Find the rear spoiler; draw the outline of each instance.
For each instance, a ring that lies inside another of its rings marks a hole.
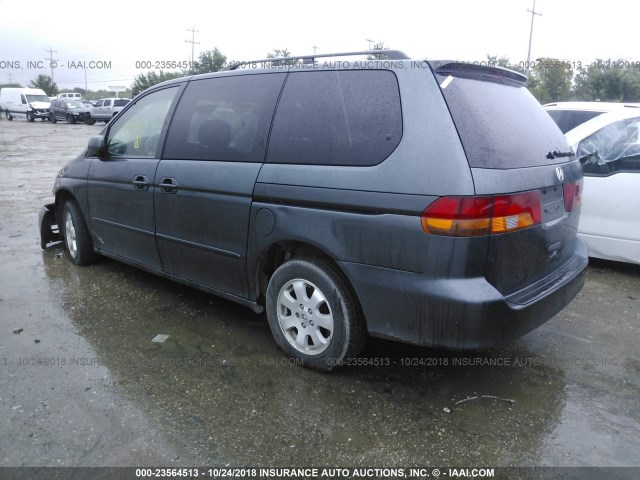
[[[508,83],[514,84],[514,86],[525,86],[529,78],[515,71],[505,68],[497,66],[490,66],[454,61],[428,61],[434,73],[442,75],[449,75],[453,77],[469,78],[473,78],[491,80],[496,80]]]

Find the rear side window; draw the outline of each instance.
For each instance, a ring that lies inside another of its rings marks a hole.
[[[116,99],[115,101],[114,99],[114,105],[112,106],[125,106],[130,101],[127,99]]]
[[[470,165],[476,168],[503,169],[521,168],[567,162],[571,157],[548,158],[548,153],[556,151],[567,153],[570,149],[561,131],[547,113],[525,87],[518,84],[504,82],[486,77],[479,78],[467,77],[449,77],[437,73],[436,78],[439,83],[457,129]]]
[[[173,117],[162,158],[179,159],[261,162],[264,158],[268,132],[277,100],[285,77],[284,73],[265,74],[222,77],[193,81],[189,83]]]
[[[399,144],[402,134],[402,117],[399,91],[396,77],[392,72],[381,70],[343,71],[297,72],[290,73],[276,113],[270,141],[267,162],[274,163],[358,166],[377,165],[388,157]]]
[[[566,110],[548,110],[547,112],[558,126],[563,133],[565,133],[595,117],[602,114],[602,112],[590,111]]]

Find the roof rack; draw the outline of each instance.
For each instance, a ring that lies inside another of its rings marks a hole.
[[[364,51],[360,51],[339,53],[322,54],[298,56],[270,58],[246,61],[235,63],[224,68],[222,70],[226,71],[230,70],[234,70],[239,67],[251,64],[281,62],[289,62],[293,60],[302,60],[304,64],[314,63],[316,58],[319,58],[353,56],[372,55],[385,55],[390,60],[402,60],[411,58],[404,53],[398,50],[368,50]]]

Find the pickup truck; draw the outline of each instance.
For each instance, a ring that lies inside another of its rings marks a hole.
[[[121,111],[130,101],[130,99],[120,98],[105,98],[96,102],[95,104],[91,109],[89,113],[85,118],[85,123],[92,126],[97,120],[101,120],[107,123]]]

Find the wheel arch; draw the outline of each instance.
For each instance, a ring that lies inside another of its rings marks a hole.
[[[64,189],[61,189],[56,192],[55,199],[55,215],[59,227],[61,221],[62,215],[62,211],[65,204],[70,201],[74,201],[79,203],[76,197],[68,190]]]
[[[253,279],[255,287],[256,302],[263,307],[265,306],[265,297],[268,284],[271,277],[278,267],[293,258],[320,258],[329,263],[336,272],[342,278],[349,289],[353,299],[359,310],[366,329],[366,322],[360,302],[355,290],[349,278],[336,261],[334,257],[320,247],[306,242],[297,241],[278,241],[266,246],[259,256],[257,261]]]

